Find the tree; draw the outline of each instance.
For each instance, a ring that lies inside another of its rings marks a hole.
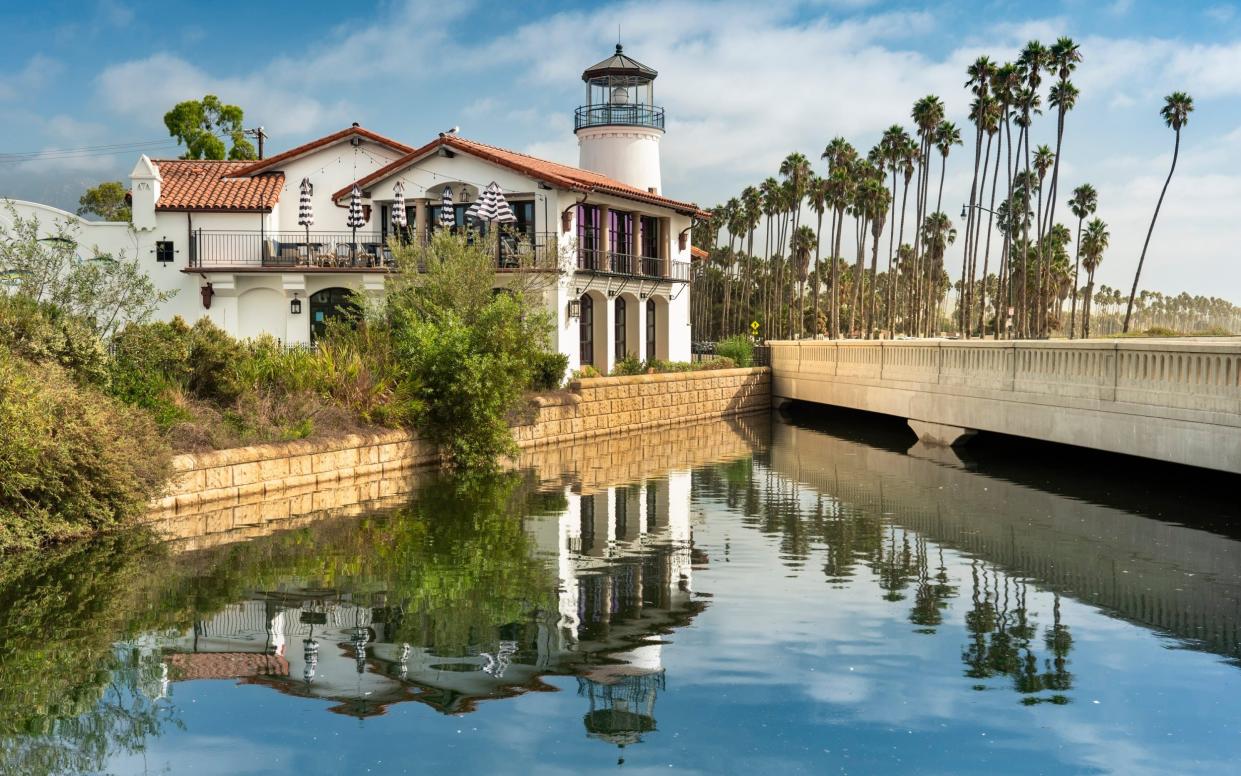
[[[1097,208],[1097,192],[1091,184],[1085,183],[1076,188],[1072,197],[1069,202],[1070,210],[1079,220],[1073,279],[1072,301],[1069,338],[1073,339],[1075,335],[1077,302],[1079,282],[1079,275],[1082,252],[1082,226],[1084,219],[1093,214]]]
[[[1193,111],[1192,97],[1184,92],[1175,92],[1165,98],[1165,104],[1160,113],[1166,124],[1175,131],[1174,151],[1170,168],[1155,209],[1140,257],[1128,303],[1122,331],[1128,333],[1134,301],[1151,236],[1177,162],[1182,128],[1187,123],[1189,114]]]
[[[126,190],[124,184],[119,181],[107,181],[87,190],[79,199],[79,206],[76,211],[77,215],[96,215],[106,221],[127,222],[131,220],[131,207],[126,201]]]
[[[36,302],[51,303],[63,311],[89,322],[100,339],[108,340],[127,323],[145,322],[159,306],[174,296],[175,291],[159,291],[135,258],[128,261],[123,254],[116,256],[97,254],[90,260],[79,259],[76,226],[57,222],[55,232],[49,237],[43,237],[37,217],[26,218],[19,215],[12,203],[8,203],[10,227],[6,230],[0,229],[0,271],[18,278],[13,292]]]
[[[1101,219],[1095,218],[1089,222],[1084,233],[1080,238],[1082,259],[1087,272],[1087,283],[1083,306],[1083,338],[1090,338],[1090,321],[1095,271],[1102,260],[1103,254],[1108,245],[1110,235],[1107,230],[1106,225]]]
[[[201,100],[191,100],[180,102],[164,115],[164,122],[171,135],[187,148],[181,159],[235,160],[252,160],[257,158],[256,150],[244,134],[243,122],[244,112],[239,106],[223,104],[217,96],[208,94]],[[225,150],[224,137],[231,141],[231,148]]]

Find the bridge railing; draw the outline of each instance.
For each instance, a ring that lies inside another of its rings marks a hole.
[[[1176,340],[1056,341],[779,341],[770,343],[772,369],[777,379],[782,375],[931,384],[964,391],[983,390],[1132,403],[1206,412],[1241,413],[1241,339],[1212,342]]]

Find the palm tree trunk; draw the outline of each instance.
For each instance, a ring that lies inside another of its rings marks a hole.
[[[832,339],[838,339],[840,334],[839,323],[839,304],[840,300],[839,285],[839,272],[840,246],[843,230],[843,209],[837,208],[834,215],[835,224],[833,231],[835,238],[835,244],[832,257],[832,274],[831,335]]]
[[[869,304],[869,312],[865,317],[864,325],[866,329],[865,338],[870,339],[875,331],[874,322],[875,317],[876,295],[877,266],[879,245],[882,232],[872,227],[872,255],[870,275],[870,284],[867,297]],[[881,228],[883,222],[879,221],[876,225]]]
[[[1177,128],[1172,163],[1151,221],[1140,258],[1128,303],[1122,333],[1128,333],[1133,306],[1146,254],[1156,221],[1169,184],[1175,169],[1179,153],[1180,129]]]
[[[812,294],[813,335],[816,339],[819,335],[819,322],[818,318],[819,304],[819,290],[820,282],[818,272],[820,259],[821,243],[821,232],[823,211],[817,211],[816,242],[813,274],[814,282]],[[820,201],[816,198],[816,202]]]
[[[894,165],[892,171],[892,186],[891,203],[889,207],[891,218],[889,228],[889,253],[887,267],[887,288],[885,292],[885,314],[889,338],[894,334],[894,325],[892,308],[887,300],[891,295],[891,289],[895,281],[895,277],[893,273],[894,243],[896,232],[896,210],[895,206],[897,183],[897,171]]]
[[[1035,297],[1034,329],[1040,337],[1044,334],[1043,325],[1045,317],[1046,299],[1045,301],[1044,262],[1045,251],[1044,238],[1041,230],[1043,206],[1043,182],[1040,178],[1038,191],[1037,214],[1036,227],[1038,231],[1037,240],[1038,251],[1036,255],[1036,271],[1037,283]]]
[[[982,158],[978,192],[978,208],[975,216],[970,244],[968,279],[966,291],[966,328],[972,332],[972,312],[976,297],[977,259],[978,248],[982,233],[982,220],[981,199],[986,190],[986,186],[993,136],[989,133]],[[985,271],[983,281],[983,302],[985,307]],[[983,327],[979,325],[978,329],[980,338],[984,336]]]
[[[903,183],[900,224],[897,243],[897,253],[903,245],[903,234],[906,216],[907,197],[909,188],[909,182],[906,178]],[[905,268],[897,267],[897,276],[894,280],[891,294],[892,304],[891,302],[893,321],[893,333],[895,333],[895,315],[900,302],[899,289],[899,273]],[[907,318],[903,318],[902,323],[906,324],[905,331],[908,331],[907,324]]]
[[[1059,105],[1058,110],[1057,137],[1052,176],[1049,193],[1049,202],[1045,232],[1049,233],[1054,221],[1054,215],[1058,193],[1058,177],[1066,113],[1065,105]]]
[[[983,129],[981,123],[976,123],[976,143],[974,163],[966,225],[962,264],[961,281],[958,303],[959,309],[959,326],[962,337],[968,339],[970,334],[969,327],[969,322],[967,278],[970,262],[970,250],[973,240],[973,226],[975,222],[975,204],[981,157]]]
[[[1088,270],[1088,278],[1083,307],[1083,338],[1088,339],[1090,336],[1090,320],[1093,297],[1093,283],[1094,269]]]
[[[986,288],[995,204],[995,198],[1001,159],[1000,149],[997,144],[994,172],[992,176],[992,185],[987,223],[987,234],[981,283],[981,295],[979,303],[979,327],[980,337],[985,337],[985,326]],[[996,309],[997,326],[995,332],[996,340],[999,336],[998,320],[1000,314],[999,301],[1002,297],[1001,289],[1003,276],[1001,271],[997,276],[997,292],[993,305]],[[998,141],[1001,145],[1003,141],[1001,136]]]
[[[1071,311],[1069,334],[1069,340],[1074,339],[1076,327],[1076,319],[1077,303],[1081,250],[1080,246],[1082,229],[1083,218],[1079,218],[1079,226],[1077,234],[1075,253],[1075,261],[1073,281]]]

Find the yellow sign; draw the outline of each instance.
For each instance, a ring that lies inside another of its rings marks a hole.
[[[752,321],[751,326],[752,335],[757,336],[760,326],[757,321]]]

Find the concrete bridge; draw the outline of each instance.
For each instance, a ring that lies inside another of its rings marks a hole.
[[[773,401],[800,400],[863,410],[906,418],[923,443],[957,445],[977,431],[995,432],[1237,473],[1241,473],[1241,339],[1214,341],[1176,340],[1038,341],[783,341],[771,343]]]

